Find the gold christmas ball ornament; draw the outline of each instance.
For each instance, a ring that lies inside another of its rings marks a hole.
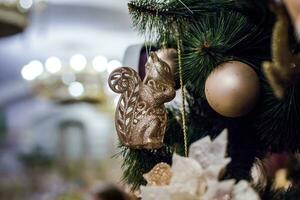
[[[218,113],[226,117],[239,117],[245,115],[251,111],[255,105],[258,99],[260,90],[259,79],[255,71],[248,65],[239,61],[231,61],[223,63],[216,68],[208,77],[205,84],[205,92],[206,98],[210,106]]]

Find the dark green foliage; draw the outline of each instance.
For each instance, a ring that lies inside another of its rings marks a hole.
[[[131,185],[132,189],[137,189],[141,185],[145,185],[146,183],[143,177],[143,174],[148,172],[158,163],[163,162],[167,163],[171,163],[172,152],[166,147],[162,147],[162,148],[154,151],[144,150],[138,150],[130,149],[123,147],[124,148],[121,154],[123,155],[124,161],[122,167],[124,171],[123,174],[123,180],[130,185]]]
[[[254,125],[256,127],[257,133],[261,138],[265,146],[270,148],[274,152],[286,151],[293,152],[299,150],[300,146],[300,115],[299,117],[300,109],[300,92],[299,87],[293,86],[289,89],[287,93],[287,97],[282,101],[277,100],[274,96],[272,92],[266,84],[266,88],[261,98],[261,102],[258,108],[259,112],[255,120]]]
[[[262,76],[261,85],[261,95],[259,104],[256,107],[256,116],[253,122],[255,129],[256,134],[260,137],[260,141],[263,145],[263,148],[273,152],[290,152],[292,153],[300,151],[300,118],[299,114],[300,108],[299,101],[300,103],[300,85],[298,84],[291,85],[286,91],[287,95],[284,99],[280,101],[276,99],[271,88],[264,78]],[[291,52],[295,53],[299,52],[299,45],[294,37],[294,31],[292,27],[290,27],[290,44]],[[263,74],[261,71],[259,74]]]
[[[300,199],[300,190],[296,187],[292,187],[287,190],[284,190],[273,192],[269,198],[262,198],[262,200],[296,200]]]

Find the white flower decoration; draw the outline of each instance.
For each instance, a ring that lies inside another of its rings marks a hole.
[[[237,184],[235,184],[235,180],[218,181],[218,177],[222,169],[229,163],[231,159],[225,157],[227,145],[227,130],[225,130],[213,141],[211,141],[210,137],[206,137],[194,143],[190,147],[190,153],[189,157],[184,157],[174,154],[173,157],[173,163],[171,168],[172,174],[173,174],[169,185],[163,186],[141,186],[141,192],[142,200],[260,200],[256,193],[246,181],[241,181]]]

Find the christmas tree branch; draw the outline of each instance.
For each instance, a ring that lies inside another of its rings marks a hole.
[[[204,84],[207,77],[212,71],[216,67],[222,62],[235,59],[240,60],[258,60],[257,55],[253,56],[250,52],[256,51],[256,52],[260,51],[266,47],[268,48],[269,38],[262,35],[261,30],[256,27],[256,25],[249,23],[246,17],[236,12],[218,12],[200,18],[190,25],[189,29],[185,32],[183,37],[184,49],[183,61],[184,65],[184,77],[185,81],[197,82],[198,92],[203,98]],[[260,54],[259,57],[264,54]]]
[[[204,1],[182,0],[181,1],[177,0],[161,1],[163,0],[132,0],[128,5],[130,14],[131,14],[133,25],[140,33],[158,36],[159,34],[168,33],[175,33],[176,29],[184,27],[196,16],[203,16],[210,12],[214,12],[219,9],[224,9],[235,6],[236,2],[232,0],[214,0]]]

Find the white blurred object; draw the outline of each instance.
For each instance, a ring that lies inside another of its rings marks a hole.
[[[45,65],[45,66],[48,72],[52,73],[56,73],[60,71],[62,67],[62,64],[59,58],[55,57],[50,57],[46,60]]]
[[[68,89],[69,92],[71,96],[75,97],[79,97],[83,95],[84,93],[84,86],[79,82],[74,82],[72,83],[71,83]]]
[[[101,72],[105,72],[103,71],[107,70],[108,66],[108,61],[106,57],[102,56],[96,56],[93,60],[93,67],[96,71]]]
[[[19,4],[22,8],[26,10],[30,9],[33,5],[33,0],[20,0]]]
[[[44,72],[44,68],[42,63],[40,61],[36,60],[35,60],[33,61],[32,61],[28,64],[23,67],[21,72],[22,76],[25,80],[31,81],[38,77],[39,76]]]
[[[70,60],[70,65],[72,68],[73,69],[76,71],[80,71],[84,70],[87,64],[87,60],[84,56],[80,54],[75,54],[77,55],[73,55]]]
[[[231,158],[226,158],[224,151],[226,152],[228,138],[227,140],[228,135],[227,130],[224,130],[213,142],[210,137],[203,138],[192,144],[189,151],[190,153],[189,157],[184,157],[174,154],[171,169],[172,174],[170,184],[161,186],[152,185],[142,186],[141,191],[142,200],[156,200],[160,199],[169,200],[199,200],[197,199],[206,200],[259,200],[259,197],[256,193],[246,181],[239,182],[238,184],[235,184],[235,180],[231,179],[232,180],[219,181],[219,176],[223,168],[227,165]]]
[[[109,65],[111,70],[123,65],[117,60],[113,60],[108,63],[106,57],[102,56],[96,56],[93,60],[89,60],[81,54],[74,54],[69,60],[69,65],[66,61],[65,63],[57,57],[52,56],[45,60],[45,64],[46,72],[42,63],[36,60],[32,61],[22,69],[21,74],[25,80],[29,80],[34,93],[38,96],[44,97],[57,103],[67,103],[86,102],[100,105],[108,109],[111,106],[105,106],[109,97],[106,90],[106,78],[107,74],[106,71]],[[113,100],[109,104],[113,105]]]

